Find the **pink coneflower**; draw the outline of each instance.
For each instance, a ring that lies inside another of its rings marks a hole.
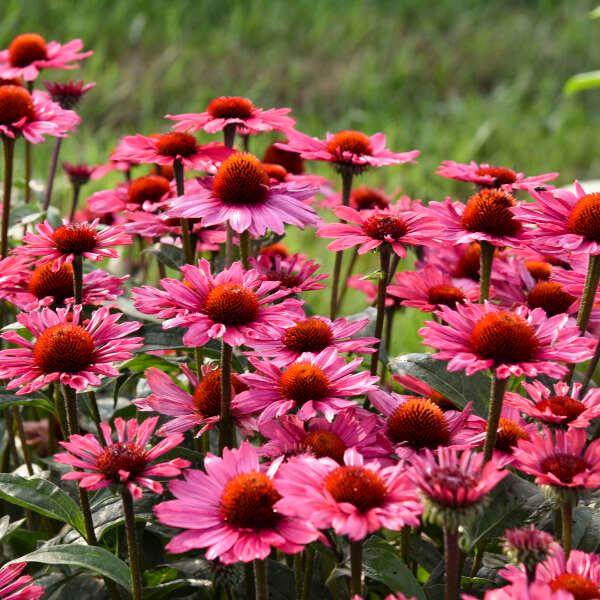
[[[277,334],[270,329],[263,332],[257,331],[252,340],[253,355],[269,357],[276,366],[284,366],[294,361],[303,353],[318,353],[328,348],[335,348],[338,352],[363,353],[374,353],[373,345],[379,341],[375,337],[355,337],[357,333],[368,325],[368,319],[349,321],[344,318],[339,318],[333,321],[321,316],[303,318]]]
[[[542,185],[547,181],[557,178],[560,173],[549,173],[528,177],[521,173],[505,167],[494,166],[484,163],[478,164],[473,161],[467,164],[448,160],[442,162],[435,174],[448,178],[473,183],[483,188],[498,188],[510,191],[514,189],[530,189]]]
[[[94,171],[96,168],[83,163],[75,164],[64,162],[62,164],[63,170],[68,177],[73,186],[81,186],[89,182]]]
[[[430,400],[444,410],[449,409],[456,410],[456,405],[449,399],[423,381],[411,375],[406,374],[402,375],[394,374],[392,378],[406,389]]]
[[[50,383],[56,381],[77,390],[83,390],[90,386],[100,386],[102,376],[116,377],[119,373],[112,363],[131,359],[132,351],[142,346],[142,337],[124,337],[140,328],[140,323],[133,321],[118,323],[121,313],[111,314],[106,307],[94,311],[89,320],[81,321],[81,304],[70,309],[42,309],[36,312],[18,314],[17,319],[31,334],[33,339],[26,339],[12,330],[3,334],[2,338],[19,347],[0,350],[0,379],[10,379],[6,389],[18,389],[17,395],[25,394],[43,388]]]
[[[289,151],[278,147],[277,144],[283,142],[284,144],[286,140],[277,140],[269,145],[265,151],[262,159],[263,163],[274,164],[282,166],[289,173],[296,175],[300,175],[304,174],[304,159],[296,152]]]
[[[51,81],[44,81],[43,84],[54,102],[58,103],[63,109],[71,109],[77,105],[85,94],[96,86],[94,82],[84,85],[83,80],[75,81],[70,80],[65,83]]]
[[[484,600],[576,600],[572,594],[566,591],[561,589],[554,591],[551,587],[544,583],[537,581],[530,583],[525,578],[500,588],[486,591],[483,597]],[[463,593],[462,600],[477,600],[477,598]]]
[[[96,168],[92,176],[92,180],[100,179],[112,171],[117,170],[123,173],[128,177],[133,167],[139,164],[138,161],[131,159],[123,159],[125,158],[116,159],[115,156],[119,156],[125,153],[129,153],[128,144],[124,141],[132,136],[125,136],[119,140],[116,148],[112,151],[106,164],[101,165]],[[168,165],[160,165],[160,167],[166,166]]]
[[[550,554],[555,552],[558,546],[552,535],[538,529],[532,524],[527,527],[516,528],[506,530],[504,535],[505,539],[503,547],[506,554],[514,563],[518,564],[523,563],[529,572],[533,572],[538,564],[547,558]]]
[[[355,401],[350,399],[373,390],[378,379],[365,371],[354,372],[361,362],[360,358],[347,363],[338,353],[335,348],[328,348],[317,354],[306,353],[299,356],[297,360],[282,369],[278,367],[270,361],[260,361],[254,358],[249,359],[256,372],[246,374],[240,377],[248,385],[249,390],[238,395],[238,406],[240,411],[246,414],[260,413],[259,420],[260,424],[296,410],[299,418],[305,420],[320,413],[330,420],[338,412],[343,409],[356,406]]]
[[[171,418],[157,431],[160,436],[178,432],[184,433],[198,426],[197,437],[213,428],[220,421],[221,383],[221,370],[204,366],[201,380],[186,367],[181,367],[193,389],[193,393],[188,393],[167,374],[156,368],[148,368],[145,373],[147,383],[152,393],[145,397],[133,401],[134,405],[141,411],[152,411]],[[232,410],[234,418],[236,417],[235,402],[235,394],[247,389],[247,386],[234,374],[231,379],[233,405]]]
[[[285,132],[294,126],[295,120],[287,115],[292,111],[288,108],[272,109],[264,109],[258,108],[247,98],[236,96],[222,96],[213,99],[208,105],[205,112],[199,113],[190,113],[175,115],[169,115],[165,117],[177,122],[174,126],[175,131],[189,131],[194,132],[201,129],[208,133],[215,133],[223,130],[229,126],[235,126],[239,133],[248,134],[255,134],[272,130]]]
[[[288,298],[273,306],[267,305],[286,296],[289,292],[278,290],[279,282],[264,281],[255,270],[244,271],[241,264],[236,262],[216,275],[212,275],[209,262],[202,258],[197,266],[186,265],[181,268],[185,278],[183,282],[167,278],[161,280],[162,290],[146,286],[132,290],[136,308],[145,314],[155,314],[159,317],[170,319],[163,324],[165,328],[181,325],[189,328],[184,337],[184,344],[191,346],[202,346],[210,339],[222,339],[231,346],[238,346],[250,342],[249,334],[259,326],[283,328],[294,323],[302,314],[300,301]]]
[[[592,420],[600,417],[600,389],[596,388],[590,390],[579,400],[582,387],[581,383],[573,383],[572,390],[570,385],[562,381],[554,384],[552,391],[539,381],[534,381],[530,383],[525,382],[521,383],[529,397],[527,398],[515,392],[506,392],[505,397],[505,402],[529,417],[536,420],[552,425],[565,425],[570,428],[587,428]]]
[[[327,274],[314,274],[321,266],[314,261],[309,260],[299,254],[295,254],[284,258],[279,255],[269,255],[262,253],[259,257],[250,259],[250,265],[268,281],[280,281],[280,290],[287,290],[289,294],[298,294],[308,291],[323,289],[326,287],[320,281],[327,278]]]
[[[23,86],[11,85],[0,86],[0,134],[13,139],[21,135],[29,142],[35,144],[43,142],[45,134],[54,137],[65,137],[67,133],[79,124],[80,119],[75,112],[61,108],[58,104],[52,101],[45,92],[34,91],[31,95]]]
[[[465,280],[454,280],[446,273],[432,265],[428,265],[423,269],[416,272],[402,272],[396,274],[395,283],[388,285],[387,293],[392,296],[400,298],[403,306],[415,307],[425,312],[431,312],[442,306],[448,306],[454,309],[459,304],[469,301],[477,301],[479,294],[479,288],[476,283]]]
[[[439,447],[453,446],[466,447],[478,444],[483,420],[471,413],[470,405],[462,411],[452,410],[444,410],[427,398],[402,395],[377,389],[368,393],[368,397],[371,402],[386,418],[386,435],[394,445],[397,456],[411,461],[415,454],[427,449],[434,450]]]
[[[530,434],[530,440],[520,440],[514,454],[516,467],[520,470],[536,477],[536,483],[560,490],[589,488],[594,489],[600,487],[600,440],[594,440],[585,450],[586,440],[586,432],[582,429],[570,429],[566,431],[555,431],[554,436],[549,429],[544,428],[542,434]]]
[[[369,534],[383,527],[396,531],[407,525],[412,526],[418,525],[422,508],[408,473],[401,463],[384,468],[376,461],[365,462],[358,452],[352,448],[345,451],[343,465],[330,458],[317,458],[305,455],[292,458],[281,466],[277,486],[283,497],[276,507],[283,513],[309,520],[319,529],[332,528],[338,534],[347,536],[354,541],[362,540]]]
[[[171,481],[169,488],[176,499],[160,503],[154,509],[159,521],[169,526],[187,530],[174,536],[166,547],[170,553],[181,553],[197,548],[206,548],[206,558],[210,560],[218,559],[223,563],[247,562],[266,558],[274,547],[288,554],[293,554],[302,550],[305,545],[317,539],[318,534],[309,521],[286,516],[279,508],[281,494],[278,488],[277,461],[266,472],[261,468],[256,451],[248,442],[244,442],[239,449],[224,449],[222,459],[209,453],[204,459],[205,472],[197,470],[186,470],[185,480]]]
[[[28,232],[23,238],[23,245],[18,247],[13,251],[17,254],[36,257],[35,264],[42,264],[52,262],[52,269],[58,271],[63,264],[71,264],[76,256],[93,261],[98,261],[108,258],[115,258],[119,255],[114,247],[131,244],[131,236],[125,233],[121,225],[102,228],[98,228],[99,218],[87,223],[66,223],[55,229],[46,221],[35,226],[37,233]]]
[[[276,420],[268,421],[261,425],[260,432],[267,440],[259,450],[259,454],[273,459],[283,456],[288,457],[307,453],[319,458],[328,457],[343,465],[344,452],[349,448],[355,448],[366,460],[377,459],[385,460],[391,456],[392,448],[380,431],[380,420],[376,415],[351,409],[345,409],[336,414],[332,421],[319,417],[304,421],[295,415],[285,415]]]
[[[0,51],[0,78],[10,79],[22,77],[26,81],[32,81],[36,79],[41,69],[74,69],[79,67],[78,61],[93,55],[93,51],[80,52],[83,47],[83,42],[79,39],[75,39],[63,45],[56,41],[46,42],[43,37],[35,33],[25,33],[15,37],[6,50]]]
[[[590,359],[594,353],[595,340],[581,336],[578,327],[565,314],[548,318],[541,308],[530,310],[525,307],[519,307],[511,312],[501,310],[487,302],[483,304],[456,305],[456,311],[448,307],[441,307],[437,314],[444,324],[430,321],[418,332],[423,336],[425,344],[440,350],[433,356],[438,359],[449,360],[448,371],[466,370],[467,375],[490,368],[499,379],[505,379],[513,375],[534,377],[541,373],[557,379],[567,374],[567,367],[556,362],[576,363]]]
[[[54,458],[56,462],[69,465],[79,470],[69,472],[62,475],[62,480],[78,480],[81,487],[90,490],[97,490],[105,487],[121,485],[126,487],[135,499],[142,497],[142,486],[158,494],[162,494],[163,486],[153,478],[176,477],[192,463],[180,458],[157,463],[156,459],[181,444],[185,436],[179,433],[172,433],[151,448],[146,448],[158,422],[158,417],[149,418],[140,423],[135,419],[125,420],[118,416],[113,423],[117,434],[117,442],[113,441],[110,424],[104,421],[100,425],[104,446],[93,434],[79,435],[71,435],[68,441],[59,443],[67,452],[56,454]]]
[[[370,210],[382,210],[388,208],[391,204],[391,198],[382,190],[366,186],[360,186],[353,189],[350,196],[349,206],[357,211]],[[342,204],[342,197],[341,193],[332,193],[324,199],[321,205],[323,207],[334,208]]]
[[[25,562],[16,562],[4,566],[0,570],[0,598],[7,600],[37,600],[43,595],[45,591],[44,587],[37,585],[30,585],[33,579],[30,575],[20,575],[27,565]]]
[[[431,239],[437,235],[438,231],[437,223],[424,214],[404,209],[398,204],[386,209],[360,212],[350,207],[340,206],[334,209],[334,214],[345,222],[322,225],[317,231],[317,236],[337,239],[328,245],[329,250],[338,251],[359,245],[358,254],[364,254],[379,247],[383,244],[388,244],[397,255],[403,258],[406,254],[406,245],[420,245],[431,243]]]
[[[480,280],[480,266],[481,248],[479,242],[473,242],[468,244],[427,246],[423,247],[423,260],[417,261],[416,266],[423,267],[429,264],[448,274],[451,278],[460,280],[464,279],[478,283]]]
[[[291,224],[303,228],[307,225],[315,225],[318,220],[316,212],[304,202],[316,192],[314,187],[285,182],[272,184],[263,166],[253,155],[246,153],[237,153],[224,160],[214,177],[203,180],[204,190],[182,196],[173,200],[168,216],[187,218],[201,218],[206,226],[228,222],[234,231],[239,233],[247,231],[256,236],[264,235],[268,229],[278,234],[284,234],[284,224]]]
[[[286,134],[289,142],[280,142],[275,144],[278,148],[296,153],[306,160],[314,160],[330,162],[335,164],[340,168],[345,168],[358,172],[370,167],[376,167],[413,162],[420,153],[418,150],[400,153],[395,153],[385,148],[386,137],[382,132],[370,136],[358,131],[344,130],[334,134],[328,133],[325,140],[314,138],[294,130],[289,130]]]

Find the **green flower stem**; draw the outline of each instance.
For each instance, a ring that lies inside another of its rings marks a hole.
[[[250,250],[250,235],[248,230],[247,230],[239,234],[240,252],[240,256],[242,264],[245,270],[249,270],[250,268],[249,258]]]
[[[88,393],[88,397],[90,408],[92,418],[96,427],[99,441],[102,446],[106,446],[105,441],[100,428],[101,418],[97,402],[95,391],[91,390]]]
[[[5,258],[8,253],[8,235],[10,216],[14,155],[14,146],[15,140],[3,135],[4,173],[3,200],[2,211],[2,224],[0,246],[0,250],[1,258]]]
[[[219,429],[219,451],[221,455],[225,447],[233,448],[235,445],[235,435],[231,413],[231,379],[232,357],[232,347],[228,344],[222,341],[221,346],[221,399]]]
[[[69,222],[73,222],[74,220],[79,200],[81,185],[79,184],[73,184],[72,187],[73,191],[72,198],[72,202],[69,217]]]
[[[75,254],[72,263],[73,273],[74,297],[76,304],[83,304],[83,260],[81,254]]]
[[[224,145],[229,148],[233,148],[234,146],[236,131],[237,127],[236,124],[227,124],[223,130],[224,141]]]
[[[19,406],[13,406],[12,408],[14,420],[21,445],[22,453],[29,477],[34,474],[32,465],[31,450],[27,444],[23,421]]]
[[[315,550],[310,546],[306,546],[304,553],[305,557],[304,566],[304,576],[302,590],[301,600],[310,600],[310,596],[312,587],[312,580],[314,564]]]
[[[580,397],[583,397],[587,391],[590,382],[600,359],[600,339],[599,342],[596,346],[595,353],[587,367],[585,373],[581,382],[582,386],[580,393]]]
[[[55,140],[46,186],[42,212],[46,214],[51,204],[54,182],[57,169],[58,161],[63,138],[57,137]]]
[[[589,258],[588,266],[580,308],[578,314],[577,323],[582,333],[586,330],[594,303],[594,301],[600,279],[600,255],[590,255]]]
[[[481,251],[480,256],[480,293],[479,302],[482,303],[489,298],[489,294],[491,277],[494,254],[494,246],[485,241],[480,241],[480,247]]]
[[[233,262],[233,243],[234,233],[231,225],[227,221],[226,230],[225,257],[225,267],[230,267]]]
[[[565,555],[565,558],[568,558],[572,547],[572,533],[573,511],[573,504],[571,498],[568,498],[563,501],[561,508],[562,532],[562,543]]]
[[[304,552],[299,552],[293,555],[293,565],[295,585],[296,599],[298,600],[302,600],[303,591],[304,575],[303,571],[304,557],[305,556]]]
[[[133,600],[142,600],[142,581],[139,557],[139,553],[136,533],[135,518],[133,499],[130,492],[125,486],[121,486],[121,495],[124,514],[127,539],[129,561],[132,583],[132,592]]]
[[[350,592],[350,596],[358,595],[362,595],[362,567],[363,553],[362,540],[358,541],[350,541],[350,555],[351,571]]]
[[[446,569],[445,600],[459,600],[460,588],[460,556],[458,540],[459,540],[458,530],[449,526],[444,526],[444,533],[445,563]]]
[[[183,247],[185,264],[193,264],[194,260],[195,254],[192,242],[191,232],[189,220],[185,218],[181,218],[182,236],[182,243]],[[182,161],[176,158],[173,163],[174,173],[176,184],[176,188],[178,196],[184,196],[184,169]]]
[[[267,565],[265,560],[256,559],[253,564],[254,566],[255,592],[255,596],[256,600],[268,600],[267,570]]]
[[[357,262],[358,256],[358,246],[353,249],[349,264],[348,263],[343,281],[344,283],[340,292],[337,302],[337,306],[338,310],[341,310],[349,287],[347,284],[348,279],[352,276]]]
[[[377,310],[374,335],[378,340],[375,351],[371,356],[370,372],[372,376],[377,374],[380,350],[382,346],[382,338],[385,313],[385,304],[387,288],[388,274],[390,263],[390,247],[386,244],[380,245],[380,278],[378,283]]]
[[[487,427],[486,437],[484,447],[484,461],[488,462],[492,457],[493,452],[496,440],[503,400],[507,384],[507,379],[499,379],[494,372],[491,381],[491,387],[489,405],[488,410]]]

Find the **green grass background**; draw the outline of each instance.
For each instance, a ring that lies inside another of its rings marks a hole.
[[[468,193],[466,186],[434,176],[435,166],[444,159],[485,161],[514,167],[529,173],[560,170],[562,182],[599,176],[600,91],[565,97],[561,90],[566,79],[576,72],[598,68],[600,23],[587,17],[595,3],[584,0],[444,0],[432,1],[418,0],[119,0],[2,0],[0,7],[0,38],[5,48],[15,34],[32,30],[60,42],[80,36],[95,53],[82,70],[66,75],[98,82],[79,108],[84,122],[75,136],[64,144],[63,159],[101,163],[121,134],[161,131],[163,114],[202,110],[215,95],[246,95],[261,107],[292,106],[300,129],[314,135],[345,128],[385,132],[394,150],[421,149],[419,165],[380,169],[364,175],[364,182],[428,199]],[[396,321],[397,350],[418,350],[419,342],[414,328],[420,316],[410,309]],[[315,257],[329,270],[332,258],[312,233],[293,233],[289,245]],[[50,145],[36,149],[36,176],[44,178]],[[359,294],[351,292],[347,312],[358,310],[365,304]],[[310,295],[315,309],[326,311],[326,294]],[[268,142],[266,138],[252,142],[257,153]],[[63,72],[47,72],[44,77],[67,78]],[[112,185],[110,178],[95,187]],[[58,193],[67,194],[63,180]]]

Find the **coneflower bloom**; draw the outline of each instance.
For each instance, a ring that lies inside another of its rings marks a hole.
[[[280,281],[280,290],[287,290],[289,294],[298,294],[309,291],[324,289],[324,285],[320,282],[328,277],[326,273],[314,274],[321,267],[318,263],[300,255],[296,254],[286,257],[262,253],[256,258],[250,258],[250,265],[268,281]]]
[[[549,533],[539,530],[532,523],[527,527],[523,527],[506,530],[504,535],[505,539],[503,546],[505,554],[516,564],[523,563],[529,572],[534,572],[537,565],[557,550],[558,544]]]
[[[64,83],[52,81],[44,81],[43,84],[53,101],[57,103],[64,109],[71,109],[76,106],[84,95],[97,85],[93,82],[85,85],[82,80],[76,81],[69,80],[68,82]]]
[[[238,395],[237,402],[240,412],[247,414],[259,413],[259,425],[273,418],[295,411],[299,418],[306,420],[320,413],[330,420],[338,412],[343,409],[357,406],[352,398],[373,390],[378,379],[365,371],[355,371],[361,362],[360,358],[347,362],[340,356],[335,348],[328,348],[317,354],[306,353],[299,356],[297,360],[282,369],[269,361],[261,361],[254,358],[249,359],[256,372],[239,376],[250,389]]]
[[[272,329],[262,332],[258,330],[252,337],[252,355],[267,357],[277,366],[284,366],[294,361],[303,353],[318,353],[328,348],[334,348],[339,352],[345,352],[361,354],[374,352],[373,345],[379,341],[375,337],[356,337],[356,334],[368,325],[368,319],[349,321],[344,318],[339,318],[332,321],[324,316],[315,316],[301,319],[294,324],[275,334]]]
[[[139,164],[138,160],[120,158],[118,159],[114,157],[124,154],[122,153],[129,154],[128,145],[125,140],[130,138],[132,136],[125,136],[120,139],[115,149],[110,153],[108,162],[96,168],[92,176],[92,180],[100,179],[112,171],[117,170],[125,174],[126,176],[130,174],[132,168]],[[160,167],[166,166],[168,165],[160,165]]]
[[[278,510],[285,514],[308,520],[320,529],[332,528],[338,535],[346,535],[353,541],[362,540],[369,534],[383,527],[397,532],[405,526],[417,526],[422,509],[415,487],[401,462],[393,466],[382,467],[376,460],[365,462],[363,458],[354,448],[345,451],[343,465],[330,458],[317,458],[305,455],[292,458],[281,466],[277,486],[283,497],[277,505]]]
[[[525,473],[535,476],[535,480],[538,485],[548,486],[556,491],[579,490],[586,488],[595,489],[600,487],[600,440],[592,441],[586,449],[586,432],[582,429],[570,429],[566,431],[556,431],[554,433],[545,427],[541,434],[531,434],[529,440],[520,440],[514,454],[515,461],[514,466]]]
[[[285,143],[286,140],[278,140],[268,145],[264,153],[262,159],[263,163],[274,164],[282,166],[289,173],[295,175],[300,175],[304,174],[304,159],[296,152],[289,151],[278,147],[277,144],[281,142]]]
[[[69,441],[59,442],[66,451],[55,455],[54,461],[79,469],[62,475],[62,480],[77,480],[82,488],[92,490],[121,485],[126,487],[135,499],[142,497],[142,486],[158,494],[162,494],[163,486],[153,478],[178,477],[182,470],[190,466],[190,462],[184,459],[178,458],[163,462],[156,461],[159,457],[181,444],[184,438],[183,433],[171,433],[154,446],[148,448],[148,443],[158,423],[158,417],[151,417],[140,423],[135,419],[125,420],[118,416],[113,423],[117,434],[117,441],[113,441],[111,427],[106,421],[100,424],[104,445],[92,434],[70,436]]]
[[[99,218],[87,223],[65,223],[55,229],[46,221],[35,226],[37,233],[27,232],[23,238],[23,244],[14,250],[14,254],[35,257],[35,264],[52,263],[52,269],[58,271],[63,265],[72,263],[76,255],[94,261],[100,261],[106,258],[115,258],[119,255],[114,247],[131,244],[132,238],[118,225],[103,228],[99,228]]]
[[[319,458],[328,457],[343,465],[344,452],[349,448],[354,448],[367,460],[376,459],[385,460],[392,455],[392,447],[380,430],[380,419],[372,413],[350,409],[345,409],[336,414],[331,422],[321,416],[304,421],[294,415],[288,415],[263,423],[260,428],[260,432],[267,440],[258,451],[260,455],[273,459],[283,456],[288,457],[307,453]]]
[[[90,386],[100,386],[102,376],[116,377],[118,372],[113,363],[128,360],[132,355],[132,351],[142,346],[142,337],[125,337],[139,328],[141,323],[133,321],[118,323],[121,313],[110,313],[108,308],[104,307],[93,312],[89,320],[81,321],[81,305],[76,305],[71,309],[56,309],[45,308],[35,312],[17,314],[17,321],[29,331],[33,339],[26,339],[14,331],[5,332],[1,337],[18,347],[0,351],[0,379],[10,379],[6,389],[17,389],[18,395],[41,389],[50,383],[56,381],[77,390],[83,390]]]
[[[366,186],[360,186],[353,189],[350,196],[349,206],[357,211],[370,210],[382,210],[388,208],[391,204],[391,198],[382,190]],[[342,197],[341,193],[332,193],[321,202],[321,206],[325,208],[334,208],[338,206],[342,203]]]
[[[159,317],[169,319],[162,327],[167,328],[182,325],[189,328],[184,337],[184,344],[191,346],[202,346],[210,339],[222,339],[231,346],[240,346],[251,341],[249,334],[259,326],[283,328],[294,323],[302,314],[300,300],[286,299],[275,305],[268,305],[288,295],[288,291],[278,290],[279,283],[274,281],[264,281],[255,270],[244,271],[240,262],[236,262],[216,275],[212,275],[209,262],[202,258],[197,266],[185,265],[180,269],[184,275],[184,281],[166,278],[161,280],[162,290],[146,286],[133,289],[134,302],[137,309],[146,314],[155,314]]]
[[[41,69],[74,69],[79,67],[78,61],[93,55],[92,51],[79,52],[83,49],[83,43],[81,39],[75,39],[65,44],[54,41],[46,43],[43,37],[35,33],[26,33],[17,36],[13,39],[7,49],[0,51],[0,77],[7,79],[22,77],[26,81],[32,81],[36,79]]]
[[[416,266],[420,268],[430,264],[445,272],[454,279],[462,280],[463,279],[479,283],[480,277],[480,266],[481,248],[479,242],[472,242],[468,244],[446,245],[433,245],[423,247],[423,260],[416,261]],[[497,266],[498,261],[498,257],[495,252],[495,261]]]
[[[392,378],[406,389],[430,400],[444,410],[449,409],[456,409],[455,403],[423,381],[411,375],[405,374],[401,375],[393,373]]]
[[[403,258],[406,254],[406,245],[421,245],[431,243],[432,238],[436,237],[438,233],[437,223],[425,214],[405,209],[398,204],[382,210],[358,211],[350,207],[340,206],[333,211],[345,223],[335,223],[322,225],[317,231],[317,236],[336,239],[328,245],[328,249],[334,251],[344,250],[354,246],[358,246],[358,254],[364,254],[379,247],[383,244],[388,244],[397,255]]]
[[[266,558],[274,547],[288,554],[295,554],[317,538],[319,534],[308,520],[286,516],[279,508],[281,494],[278,488],[277,462],[273,463],[266,471],[261,468],[256,450],[248,442],[244,442],[239,449],[224,449],[222,459],[209,453],[204,460],[205,472],[198,470],[186,470],[184,480],[174,480],[168,486],[175,499],[160,503],[154,509],[159,521],[164,524],[186,530],[172,537],[166,548],[170,553],[180,553],[199,548],[206,548],[206,558],[210,560],[218,559],[223,563],[247,562]]]
[[[82,186],[89,182],[94,171],[96,168],[84,163],[74,164],[63,161],[62,166],[64,172],[67,176],[73,186]]]
[[[175,131],[194,131],[203,130],[208,133],[216,133],[223,130],[228,126],[235,126],[239,133],[248,134],[255,134],[268,131],[278,131],[285,132],[294,127],[295,120],[287,115],[292,111],[288,108],[270,109],[257,108],[248,98],[236,96],[223,96],[212,99],[203,113],[189,113],[174,115],[169,115],[165,117],[177,122],[174,126]]]
[[[562,589],[555,590],[546,584],[539,581],[534,581],[529,583],[525,577],[506,586],[486,591],[483,596],[483,600],[576,600],[576,597],[570,593]],[[462,594],[462,600],[477,600],[476,597],[465,594]]]
[[[42,597],[45,591],[43,586],[30,584],[34,579],[28,575],[20,575],[27,565],[25,562],[16,562],[3,566],[0,570],[0,598],[7,600],[36,600]]]
[[[541,308],[531,310],[520,306],[510,313],[486,302],[482,304],[457,304],[456,310],[443,306],[436,314],[444,324],[430,321],[418,332],[423,336],[425,344],[440,351],[433,355],[436,359],[449,360],[448,371],[466,370],[467,375],[489,368],[493,370],[498,378],[505,379],[512,375],[534,377],[541,373],[557,379],[565,375],[569,369],[556,361],[576,363],[591,359],[597,341],[581,336],[578,327],[567,315],[557,315],[549,318]]]
[[[248,231],[253,235],[262,236],[269,230],[283,235],[285,223],[302,227],[317,224],[318,218],[315,212],[305,201],[314,195],[316,189],[310,186],[286,182],[272,183],[266,171],[258,159],[247,153],[236,153],[224,160],[218,169],[214,177],[203,180],[204,190],[184,195],[173,200],[168,215],[172,217],[193,218],[202,218],[204,226],[217,225],[227,221],[237,233]]]
[[[530,383],[523,381],[522,385],[527,393],[527,398],[516,392],[505,392],[505,403],[510,405],[528,417],[550,425],[562,425],[572,428],[587,428],[592,420],[600,417],[600,389],[596,388],[591,389],[580,399],[582,384],[577,382],[571,386],[563,381],[555,383],[552,391],[539,381],[534,381]]]

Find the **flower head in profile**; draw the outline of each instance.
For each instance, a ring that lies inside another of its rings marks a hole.
[[[317,290],[326,288],[321,282],[329,276],[325,273],[315,274],[321,266],[316,262],[308,259],[299,254],[289,255],[285,257],[278,254],[261,253],[257,258],[251,258],[250,263],[254,269],[260,273],[268,281],[280,281],[280,290],[287,290],[289,294],[299,294],[304,292]]]
[[[534,377],[541,373],[558,379],[567,373],[567,367],[557,362],[576,363],[592,358],[596,342],[592,338],[581,337],[578,327],[565,314],[548,317],[541,308],[530,310],[525,307],[519,307],[513,311],[505,311],[487,302],[482,304],[457,304],[456,311],[448,307],[441,307],[437,314],[441,322],[429,322],[418,332],[423,336],[425,344],[440,350],[433,357],[449,360],[448,371],[466,370],[467,375],[486,369],[492,369],[500,379],[505,379],[513,375]]]
[[[198,548],[206,548],[206,558],[210,560],[219,559],[222,563],[249,562],[267,557],[274,547],[288,554],[295,554],[319,536],[309,520],[287,516],[278,508],[281,497],[277,472],[278,462],[274,463],[266,471],[261,467],[256,450],[248,442],[244,442],[239,449],[224,449],[222,459],[209,453],[204,460],[204,470],[186,470],[185,479],[170,482],[169,488],[175,499],[160,503],[154,509],[159,521],[165,525],[186,530],[175,535],[167,545],[167,550],[172,553],[181,553]]]
[[[559,545],[549,533],[539,530],[532,524],[526,527],[515,528],[506,530],[504,536],[505,540],[503,546],[505,554],[516,564],[524,564],[528,572],[534,572],[536,566],[550,555],[556,551]]]
[[[183,435],[179,433],[171,433],[154,446],[147,448],[148,443],[157,425],[158,417],[149,418],[140,423],[135,419],[125,420],[118,416],[113,423],[117,434],[117,441],[113,440],[111,428],[108,422],[102,422],[100,426],[103,444],[92,434],[70,436],[69,441],[59,442],[66,451],[55,455],[54,460],[60,463],[70,465],[78,470],[65,473],[62,480],[77,480],[83,489],[95,490],[111,486],[125,486],[137,500],[142,497],[142,486],[160,495],[164,487],[153,478],[178,477],[182,470],[190,466],[190,462],[180,458],[162,462],[157,459],[183,442]]]
[[[366,186],[360,186],[352,189],[350,197],[349,206],[357,211],[372,210],[383,210],[389,207],[392,202],[389,196],[383,190]],[[321,207],[334,208],[342,204],[342,197],[341,193],[333,193],[328,196],[321,202]]]
[[[10,79],[22,77],[26,81],[33,81],[39,76],[39,72],[44,69],[75,69],[79,67],[78,61],[87,58],[92,55],[92,51],[81,52],[83,45],[82,39],[75,39],[63,45],[56,41],[46,42],[41,35],[34,33],[25,33],[17,36],[12,40],[7,49],[0,51],[0,78]]]
[[[297,152],[289,151],[281,148],[276,145],[280,142],[284,143],[288,140],[277,140],[269,145],[265,150],[262,159],[263,163],[279,165],[283,167],[287,173],[294,175],[303,175],[305,171],[304,166],[304,160]]]
[[[17,321],[31,333],[32,339],[26,339],[14,331],[5,332],[1,337],[17,347],[0,350],[0,379],[10,379],[6,389],[17,389],[18,396],[40,389],[55,381],[77,390],[83,390],[90,386],[100,386],[102,376],[116,377],[118,372],[113,363],[131,359],[132,351],[142,346],[142,337],[125,337],[140,328],[140,323],[133,321],[119,323],[122,313],[111,313],[107,307],[96,309],[88,320],[81,320],[81,305],[76,305],[71,309],[56,309],[44,308],[39,311],[18,314]]]
[[[28,575],[20,575],[27,565],[25,562],[13,562],[0,568],[0,598],[7,600],[37,600],[43,596],[45,591],[43,586],[30,584],[34,579]]]
[[[70,80],[64,83],[53,81],[44,81],[43,84],[53,101],[57,103],[64,109],[72,109],[77,105],[85,94],[95,87],[95,83],[84,84],[82,80],[76,81]]]
[[[383,468],[377,460],[366,462],[356,450],[351,448],[345,451],[343,465],[330,458],[317,458],[307,455],[292,458],[281,466],[278,482],[278,488],[283,497],[277,507],[282,513],[308,520],[320,529],[332,528],[338,535],[346,535],[352,540],[362,540],[369,534],[383,527],[396,531],[407,525],[417,526],[422,509],[415,487],[410,478],[409,474],[401,463]]]

